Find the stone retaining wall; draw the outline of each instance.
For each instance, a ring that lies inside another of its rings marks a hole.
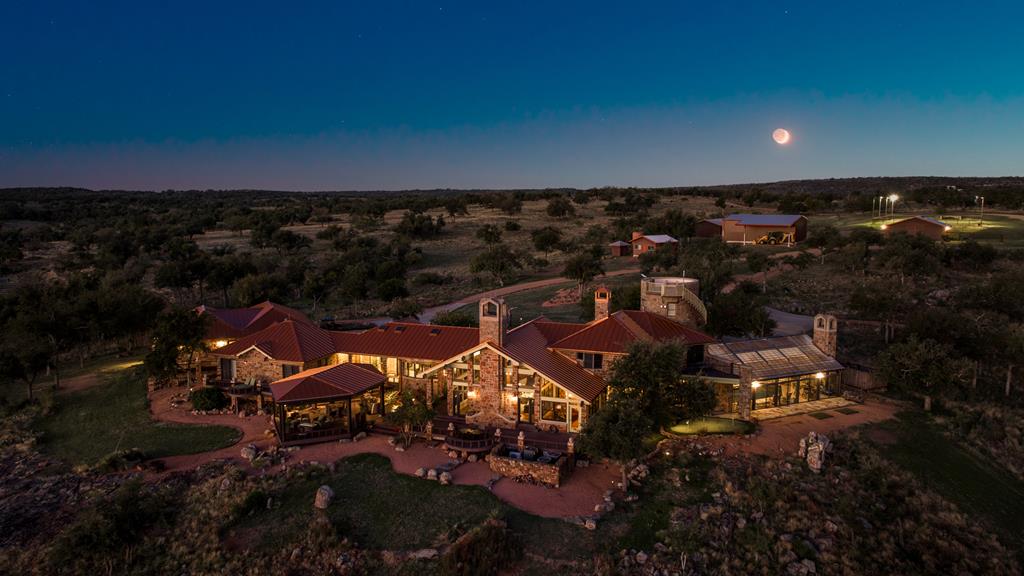
[[[553,463],[543,463],[511,458],[492,453],[486,457],[491,470],[500,475],[520,481],[525,481],[557,488],[568,475],[569,468],[568,459],[564,454]]]

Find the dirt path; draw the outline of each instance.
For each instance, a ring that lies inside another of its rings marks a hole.
[[[502,297],[524,291],[547,287],[571,281],[571,279],[562,277],[553,277],[501,287],[467,296],[452,302],[424,309],[417,317],[420,323],[430,323],[437,314],[452,311],[465,305],[477,302],[481,299]],[[610,272],[596,278],[595,281],[605,278],[640,273],[640,268],[629,268]],[[364,323],[383,324],[393,319],[389,317],[377,317],[359,320]]]
[[[172,407],[171,398],[184,392],[184,388],[166,388],[150,393],[150,413],[153,418],[160,421],[184,424],[200,424],[230,426],[241,432],[241,437],[235,444],[217,450],[195,454],[173,456],[161,459],[165,466],[165,474],[176,471],[188,470],[213,461],[228,459],[236,459],[241,461],[240,452],[241,448],[249,443],[270,444],[263,432],[271,426],[269,416],[253,416],[241,417],[234,415],[193,415],[189,409]]]

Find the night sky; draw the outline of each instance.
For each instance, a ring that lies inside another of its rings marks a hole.
[[[670,186],[876,175],[1024,175],[1024,2],[921,1],[695,2],[273,2],[60,2],[5,0],[0,3],[0,186],[79,186],[95,188],[255,188],[295,190],[634,186]],[[791,130],[793,142],[781,147],[770,136],[778,126]]]

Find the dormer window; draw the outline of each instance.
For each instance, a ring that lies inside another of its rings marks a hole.
[[[578,364],[587,369],[598,370],[603,369],[603,355],[601,354],[586,353],[582,352],[577,352],[576,355]]]

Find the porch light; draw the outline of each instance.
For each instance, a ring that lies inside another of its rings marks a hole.
[[[215,344],[215,348],[221,348],[227,345],[228,342],[225,340],[218,340],[213,344]]]
[[[759,388],[761,385],[762,384],[758,381],[756,380],[751,382],[751,387],[755,389]]]
[[[817,372],[815,375],[815,378],[819,380],[823,379],[825,378],[825,374],[821,372]]]
[[[467,392],[467,397],[472,398],[476,398],[478,393],[476,390],[470,390],[468,391]]]

